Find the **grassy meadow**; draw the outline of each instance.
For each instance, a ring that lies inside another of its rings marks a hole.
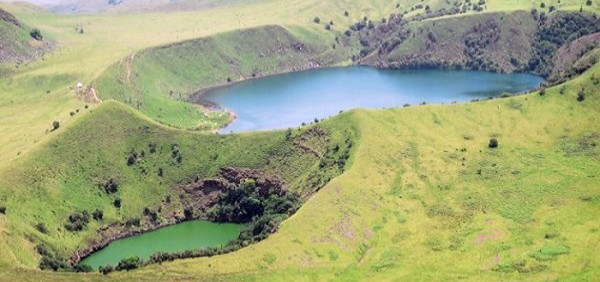
[[[213,257],[180,260],[112,274],[44,272],[37,269],[39,258],[34,245],[43,242],[65,257],[96,239],[99,223],[93,222],[82,232],[73,234],[61,228],[72,211],[103,209],[106,224],[142,216],[143,207],[163,205],[163,198],[177,195],[173,188],[196,177],[212,177],[224,165],[259,168],[280,175],[297,191],[308,182],[334,175],[319,175],[319,158],[303,153],[286,139],[286,131],[220,135],[183,130],[165,124],[186,128],[214,128],[225,116],[204,116],[201,110],[168,95],[168,91],[183,92],[246,78],[256,71],[252,59],[257,49],[273,47],[269,45],[246,46],[242,56],[235,57],[236,50],[226,50],[232,39],[245,35],[243,29],[260,27],[257,37],[276,37],[287,44],[299,39],[315,51],[285,69],[307,66],[314,58],[337,64],[349,64],[332,55],[330,43],[352,23],[365,16],[375,19],[410,8],[422,1],[367,1],[267,0],[232,4],[208,10],[89,15],[55,15],[24,4],[0,4],[5,9],[58,44],[56,50],[0,79],[0,206],[7,206],[6,214],[0,214],[0,280],[13,281],[115,280],[130,281],[157,280],[226,280],[271,281],[292,280],[380,281],[397,280],[425,281],[438,280],[497,281],[526,280],[594,281],[600,274],[600,179],[600,126],[596,120],[600,113],[600,64],[562,85],[526,95],[469,103],[376,110],[354,109],[318,124],[330,133],[329,144],[312,144],[320,149],[352,139],[354,144],[347,169],[314,195],[268,239],[231,253]],[[181,49],[191,44],[208,44],[213,46],[194,60],[212,59],[205,66],[177,60],[176,53],[149,53],[143,50],[186,40]],[[136,101],[135,91],[112,78],[125,76],[127,60],[133,54],[140,55],[137,67],[150,76],[129,77],[147,95]],[[539,9],[540,1],[488,0],[484,12]],[[78,81],[98,88],[102,103],[90,104],[79,100],[73,88]],[[159,145],[158,153],[150,154],[134,167],[126,164],[130,149],[145,150],[151,142]],[[581,1],[546,1],[560,9],[598,12],[598,0],[588,7]],[[262,75],[273,74],[279,61],[297,58],[292,49],[258,67]],[[96,186],[110,176],[120,180],[119,195],[104,195]],[[170,152],[176,143],[184,156],[181,163],[174,162]],[[233,59],[239,60],[238,73],[231,74],[225,63]],[[171,72],[181,65],[184,77],[196,80],[193,86]],[[48,234],[39,233],[35,226],[42,221],[48,229]],[[124,201],[121,209],[114,209],[112,202],[118,196]],[[499,148],[487,148],[491,137],[499,140]],[[444,7],[445,1],[428,1],[432,7]],[[51,132],[53,120],[61,121],[60,129]],[[325,31],[324,23],[334,21],[333,31]],[[164,208],[169,212],[178,212],[176,204]],[[74,30],[79,24],[86,30],[81,35]],[[135,101],[149,105],[137,111]],[[293,129],[295,137],[309,128]],[[166,169],[163,178],[156,174],[158,168]],[[322,21],[319,25],[312,21],[317,15]],[[270,34],[262,26],[273,26]]]

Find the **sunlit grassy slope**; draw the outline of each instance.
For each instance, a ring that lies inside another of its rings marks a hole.
[[[374,19],[382,18],[393,12],[407,11],[422,1],[418,0],[402,1],[378,0],[374,1],[330,1],[308,0],[296,1],[274,0],[262,0],[205,10],[161,13],[89,15],[54,15],[26,4],[14,4],[0,3],[0,7],[14,14],[27,25],[40,28],[47,38],[57,40],[61,48],[43,60],[20,68],[14,76],[0,78],[0,129],[0,166],[26,152],[37,144],[48,139],[46,131],[55,119],[67,126],[75,118],[70,118],[69,112],[82,108],[84,104],[76,98],[72,87],[80,81],[87,85],[93,81],[109,66],[144,48],[240,29],[272,24],[288,26],[299,26],[313,32],[323,32],[325,22],[334,21],[334,32],[343,32],[348,26],[364,16]],[[540,6],[538,1],[516,0],[488,0],[486,11],[528,9]],[[578,9],[583,3],[579,0],[562,0],[560,4],[548,1],[560,9]],[[445,0],[429,1],[432,9],[449,5]],[[594,2],[592,7],[582,6],[586,10],[597,11],[599,3]],[[311,21],[316,15],[323,20],[319,26]],[[83,26],[84,34],[77,34],[76,26]],[[349,17],[342,15],[347,9]]]
[[[457,279],[476,280],[590,280],[598,275],[600,262],[597,258],[600,203],[597,177],[600,170],[600,129],[595,118],[600,114],[599,86],[591,78],[600,76],[600,64],[580,77],[566,83],[564,94],[560,94],[560,86],[548,89],[543,97],[536,93],[523,96],[464,104],[420,106],[411,108],[383,110],[357,110],[327,121],[332,126],[350,122],[356,126],[360,137],[351,168],[343,175],[335,179],[305,204],[296,215],[284,222],[280,230],[265,241],[230,254],[216,257],[178,261],[147,267],[136,271],[110,274],[109,278],[137,280],[150,277],[168,279],[192,279],[205,278],[267,280],[295,279],[453,280]],[[9,267],[33,246],[14,239],[3,241],[1,261],[4,266],[3,278],[45,275],[45,279],[63,279],[76,274],[44,273],[29,268],[17,270]],[[122,106],[110,102],[89,115],[118,115],[126,128],[135,128],[148,122]],[[44,166],[44,160],[52,156],[54,144],[30,155],[39,159],[27,160],[32,168]],[[113,152],[109,140],[120,144],[120,136],[104,136],[107,147],[100,151]],[[0,217],[7,227],[19,226],[17,218]],[[499,149],[490,149],[487,145],[491,136],[499,140]],[[94,118],[83,118],[80,125],[100,129],[102,125],[88,125]],[[101,274],[83,274],[77,278],[102,279]],[[575,94],[584,87],[585,101],[578,102]],[[13,235],[27,230],[18,228],[7,233]],[[59,166],[53,173],[70,170]],[[33,194],[29,200],[47,198]],[[257,140],[264,140],[268,135],[256,135]],[[185,140],[186,132],[175,139]],[[60,136],[54,143],[62,143]]]
[[[140,214],[143,206],[160,200],[151,195],[165,195],[168,186],[196,171],[213,172],[223,163],[207,163],[204,153],[215,148],[230,161],[238,161],[240,165],[257,166],[283,138],[284,132],[227,136],[222,144],[217,137],[164,128],[132,109],[116,102],[105,102],[86,111],[70,87],[78,81],[90,84],[107,68],[140,49],[237,29],[269,24],[281,25],[309,37],[324,28],[311,22],[315,16],[336,22],[336,33],[364,15],[377,19],[395,10],[396,1],[303,1],[262,1],[209,11],[126,15],[57,16],[26,6],[0,5],[60,43],[60,50],[43,60],[19,69],[14,76],[0,79],[0,202],[8,206],[7,215],[0,215],[0,280],[158,280],[194,279],[251,280],[466,280],[551,280],[592,281],[600,275],[599,247],[600,181],[599,125],[600,107],[598,80],[600,65],[566,84],[562,95],[559,86],[547,90],[543,97],[535,93],[526,96],[455,105],[433,105],[387,110],[355,110],[325,122],[335,136],[343,136],[350,127],[357,138],[350,169],[315,195],[269,239],[233,253],[216,257],[177,261],[112,275],[40,272],[33,244],[41,240],[70,252],[92,235],[94,227],[77,237],[51,229],[53,237],[37,234],[31,223],[47,221],[50,226],[60,226],[65,215],[77,208],[109,207],[111,202],[93,192],[94,179],[109,171],[127,180],[124,198],[133,203],[120,214],[108,212],[107,219],[119,219]],[[155,176],[143,180],[123,163],[130,146],[143,146],[156,137],[168,143],[178,141],[195,157],[167,182],[157,185]],[[487,1],[489,11],[538,8],[539,1]],[[560,5],[549,0],[561,9],[579,9],[581,2],[562,0]],[[46,133],[54,119],[63,123],[58,132]],[[498,149],[486,148],[491,137],[499,139]],[[400,11],[421,1],[402,1]],[[86,33],[78,35],[73,27],[82,23]],[[578,102],[576,96],[583,87],[586,100]],[[69,112],[77,109],[81,112],[71,119]],[[597,3],[583,9],[598,11]],[[429,1],[434,5],[444,5],[445,1]],[[351,17],[343,17],[343,10],[349,10]],[[310,159],[298,167],[310,166]]]

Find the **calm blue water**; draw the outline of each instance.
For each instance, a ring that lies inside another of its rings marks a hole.
[[[423,102],[432,103],[449,103],[455,101],[469,101],[476,98],[485,98],[506,93],[517,93],[536,88],[543,82],[543,78],[529,74],[502,74],[477,71],[404,70],[381,70],[364,67],[346,67],[322,69],[272,76],[210,90],[204,94],[204,99],[215,103],[235,113],[237,117],[231,124],[221,130],[223,133],[262,130],[282,129],[297,126],[304,122],[310,123],[315,118],[324,118],[335,115],[341,110],[364,107],[369,108],[398,107],[407,103],[413,105]]]

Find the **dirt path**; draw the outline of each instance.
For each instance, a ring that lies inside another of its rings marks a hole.
[[[90,87],[90,91],[91,97],[93,102],[99,103],[103,101],[100,99],[99,98],[95,89],[92,87],[91,89]]]
[[[132,82],[131,81],[132,67],[133,61],[135,58],[136,53],[131,54],[126,61],[125,66],[126,64],[126,76],[125,78],[128,83]]]

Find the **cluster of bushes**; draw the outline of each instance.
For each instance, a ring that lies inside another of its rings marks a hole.
[[[103,220],[103,213],[100,209],[95,209],[91,215],[86,211],[80,212],[76,212],[68,216],[68,222],[64,224],[65,229],[69,231],[74,232],[82,231],[86,227],[89,222],[91,218],[97,221]],[[41,232],[44,233],[46,232]]]
[[[493,18],[487,21],[479,24],[470,30],[469,34],[465,37],[465,43],[466,47],[465,54],[467,58],[466,66],[472,69],[491,70],[497,70],[497,64],[491,59],[486,56],[485,51],[488,46],[496,42],[500,39],[500,30],[498,24]]]
[[[179,145],[177,144],[172,144],[171,147],[171,156],[174,161],[178,164],[181,164],[183,159],[183,157],[179,148]]]
[[[117,181],[113,178],[110,178],[110,179],[100,184],[101,189],[106,193],[109,194],[113,194],[117,192],[118,192],[119,185]]]
[[[565,44],[569,43],[578,38],[587,35],[600,31],[600,19],[595,15],[583,13],[557,13],[555,16],[549,19],[540,16],[541,25],[536,33],[533,48],[533,55],[528,64],[528,70],[545,77],[550,75],[553,65],[554,56],[559,48]]]
[[[87,225],[89,223],[90,217],[89,213],[86,211],[80,212],[82,213],[77,212],[72,214],[68,217],[68,221],[64,226],[66,230],[73,232],[77,232],[83,230]]]
[[[86,265],[80,265],[73,267],[67,263],[65,259],[61,256],[52,251],[43,245],[37,245],[35,248],[36,252],[41,255],[41,259],[39,264],[39,268],[43,270],[63,271],[74,272],[88,272],[92,271],[92,268]]]
[[[138,152],[136,152],[135,148],[132,148],[128,156],[127,161],[127,165],[130,166],[134,165],[137,163],[140,158],[144,158],[145,156],[145,152],[143,149],[138,155]]]
[[[43,36],[40,30],[36,28],[35,28],[30,31],[30,36],[36,40],[41,41],[43,40]]]
[[[349,138],[345,140],[346,147],[340,152],[341,148],[339,144],[335,144],[335,145],[327,149],[326,153],[324,155],[321,159],[320,164],[320,168],[322,169],[329,166],[336,166],[343,171],[345,167],[346,162],[350,155],[350,151],[353,145],[353,141]]]
[[[214,221],[219,222],[229,222],[242,223],[257,222],[262,216],[278,214],[290,215],[296,211],[300,204],[300,198],[298,194],[284,189],[281,187],[274,187],[268,190],[268,193],[260,193],[265,189],[258,189],[255,180],[251,179],[246,179],[243,183],[237,184],[231,184],[225,192],[220,197],[218,203],[209,213],[209,218]]]

